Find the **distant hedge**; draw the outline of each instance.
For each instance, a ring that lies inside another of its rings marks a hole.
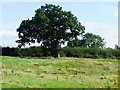
[[[103,49],[97,48],[93,48],[77,47],[65,47],[61,49],[60,52],[59,51],[61,57],[72,57],[87,58],[103,58],[116,59],[120,59],[120,49],[115,49],[109,48]],[[19,48],[11,47],[13,48],[7,47],[2,47],[2,55],[5,56],[13,56],[28,57],[44,57],[46,56],[41,47],[35,46],[33,46],[29,48]]]
[[[29,48],[17,48],[11,47],[13,48],[7,47],[2,47],[2,55],[5,56],[14,56],[27,57],[42,57],[43,56],[42,53],[43,55],[42,50],[40,47],[33,46]]]
[[[64,47],[66,48],[62,48],[60,52],[61,56],[73,57],[86,58],[105,58],[116,59],[120,59],[120,50],[109,48],[104,49],[98,48],[92,48],[78,47]]]

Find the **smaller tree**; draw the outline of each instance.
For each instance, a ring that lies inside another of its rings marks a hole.
[[[99,48],[103,48],[105,44],[104,39],[98,35],[97,35],[90,33],[85,33],[87,34],[83,35],[81,41],[80,39],[76,39],[71,41],[69,41],[67,45],[70,47],[76,47],[81,46],[89,48],[94,47]]]
[[[95,47],[99,48],[103,48],[105,44],[104,39],[98,35],[91,33],[85,33],[87,34],[83,35],[81,42],[81,46],[84,46],[88,48]]]

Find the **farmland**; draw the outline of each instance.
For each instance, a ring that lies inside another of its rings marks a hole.
[[[100,59],[74,58],[70,57],[72,58],[63,57],[57,58],[48,57],[50,58],[21,58],[17,57],[1,56],[0,58],[2,63],[2,67],[0,68],[2,73],[1,72],[2,78],[2,88],[117,88],[118,86],[118,60],[114,59]]]

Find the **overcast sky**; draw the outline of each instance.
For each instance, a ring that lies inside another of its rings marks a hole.
[[[5,46],[16,47],[17,45],[15,42],[18,38],[16,30],[19,26],[23,19],[24,20],[29,19],[34,16],[36,8],[37,9],[41,7],[39,6],[46,4],[44,3],[56,4],[54,5],[59,5],[64,9],[62,10],[71,11],[85,27],[86,28],[85,32],[88,33],[92,33],[97,34],[104,38],[106,43],[106,47],[110,47],[114,48],[115,44],[118,44],[118,6],[118,2],[88,2],[85,0],[87,2],[49,2],[51,1],[47,2],[5,2],[9,0],[6,0],[0,4],[0,25],[0,36],[1,40],[0,41],[0,45]],[[40,44],[36,44],[34,45],[38,45]],[[111,1],[113,0],[109,0]]]

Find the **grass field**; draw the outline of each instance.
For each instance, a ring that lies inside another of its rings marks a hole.
[[[5,56],[1,56],[2,67],[0,68],[2,72],[1,74],[2,76],[2,88],[118,88],[118,60],[98,59],[94,59],[76,58],[56,58],[40,59],[30,58],[32,59],[25,58],[11,57]]]

